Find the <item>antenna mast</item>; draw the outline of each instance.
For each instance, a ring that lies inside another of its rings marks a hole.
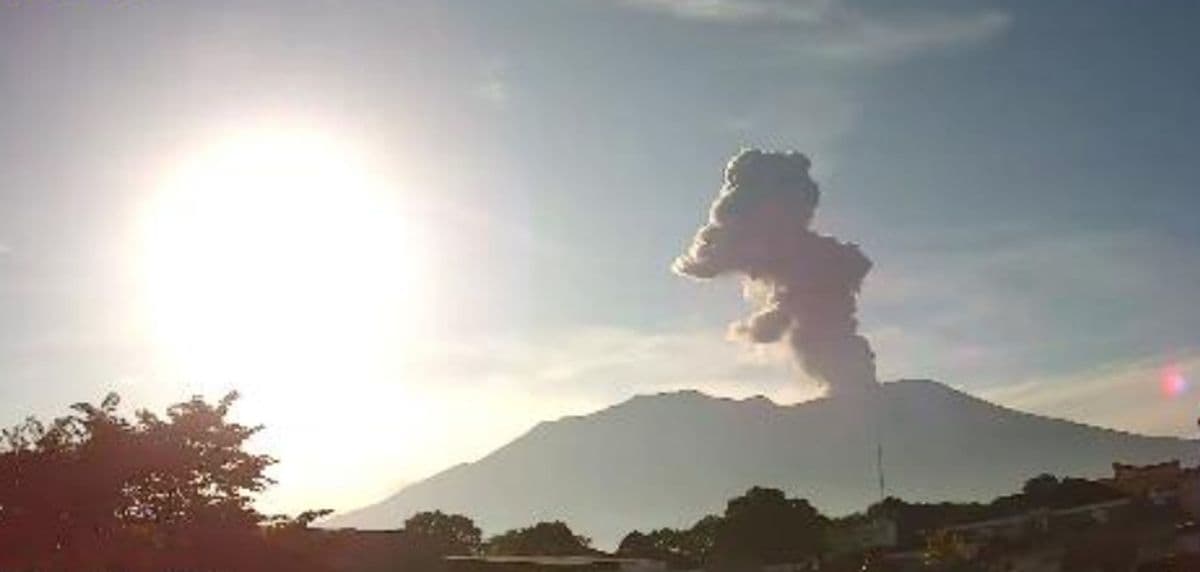
[[[876,453],[879,493],[881,502],[886,499],[886,485],[883,462],[883,454],[881,434],[877,431],[877,448]]]

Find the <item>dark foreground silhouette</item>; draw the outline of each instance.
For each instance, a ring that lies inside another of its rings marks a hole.
[[[97,405],[79,403],[67,415],[46,423],[32,418],[2,433],[0,444],[0,571],[231,571],[269,570],[351,572],[449,570],[598,570],[602,569],[831,570],[1060,570],[1064,571],[1199,570],[1200,528],[1190,523],[1200,512],[1200,471],[1175,462],[1146,466],[1115,464],[1112,478],[1092,480],[1041,475],[1027,480],[1019,492],[984,503],[912,503],[890,497],[856,514],[826,517],[806,499],[790,498],[779,489],[754,487],[727,502],[723,512],[702,517],[689,527],[628,532],[613,555],[604,553],[561,521],[540,522],[485,538],[479,526],[468,516],[434,510],[411,515],[401,529],[375,531],[314,529],[310,525],[329,511],[308,511],[294,517],[264,515],[253,508],[252,498],[273,483],[264,473],[276,460],[246,451],[243,445],[262,427],[241,425],[227,418],[238,395],[230,394],[213,404],[197,397],[168,408],[164,417],[142,410],[131,419],[118,414],[119,399],[112,394]]]
[[[247,452],[242,445],[261,428],[233,423],[226,418],[238,395],[231,393],[213,404],[197,398],[169,407],[164,418],[143,409],[130,419],[118,414],[119,397],[112,393],[99,404],[73,404],[71,413],[46,423],[33,418],[4,432],[0,452],[0,570],[219,570],[314,569],[309,558],[316,548],[300,532],[325,511],[306,512],[295,518],[263,515],[251,506],[252,496],[272,483],[263,473],[276,460]]]

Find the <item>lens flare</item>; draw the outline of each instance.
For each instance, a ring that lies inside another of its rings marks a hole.
[[[1163,369],[1160,381],[1161,389],[1164,395],[1172,398],[1181,396],[1188,391],[1189,387],[1188,381],[1178,366],[1172,365]]]

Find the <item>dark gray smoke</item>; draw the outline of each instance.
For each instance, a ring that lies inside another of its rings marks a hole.
[[[824,382],[832,393],[857,393],[877,386],[873,353],[867,340],[857,333],[856,298],[872,262],[855,246],[815,232],[810,228],[820,196],[819,188],[809,175],[810,161],[804,154],[743,150],[726,165],[724,185],[710,208],[709,222],[698,231],[688,252],[676,259],[672,267],[677,274],[697,279],[709,279],[728,274],[741,275],[747,282],[747,297],[756,306],[754,315],[730,327],[733,334],[759,344],[786,340],[801,366],[811,375]]]

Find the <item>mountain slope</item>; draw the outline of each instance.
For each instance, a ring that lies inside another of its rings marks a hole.
[[[733,401],[689,391],[638,397],[590,415],[547,422],[475,463],[460,465],[404,489],[381,503],[334,518],[328,525],[395,529],[413,512],[434,508],[471,515],[489,534],[547,519],[561,519],[602,546],[611,546],[633,528],[688,525],[705,514],[722,511],[724,501],[755,485],[773,486],[806,498],[829,514],[852,513],[879,499],[875,443],[882,442],[888,493],[910,500],[986,499],[1016,490],[1026,478],[1042,472],[1079,476],[1108,475],[1112,461],[1144,463],[1175,458],[1194,460],[1196,443],[1178,439],[1145,437],[1017,412],[985,402],[935,382],[910,380],[884,384],[874,399],[828,398],[782,407],[762,398]]]

